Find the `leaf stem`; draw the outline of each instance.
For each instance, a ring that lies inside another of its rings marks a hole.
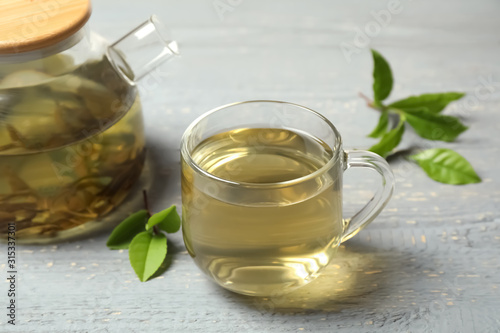
[[[391,107],[390,110],[397,114],[405,120],[406,118],[403,110],[397,108]]]
[[[156,235],[158,235],[160,232],[160,230],[156,224],[154,227],[153,225],[152,231],[153,229],[153,234]]]
[[[148,218],[150,218],[152,216],[151,212],[149,208],[148,198],[146,190],[141,191],[143,192],[144,206],[148,214]]]
[[[371,99],[361,92],[359,92],[359,96],[364,99],[369,107],[373,108],[374,106],[373,101]]]
[[[359,96],[365,100],[367,104],[367,106],[371,108],[380,112],[383,112],[389,109],[381,103],[372,100],[361,92],[359,92]]]

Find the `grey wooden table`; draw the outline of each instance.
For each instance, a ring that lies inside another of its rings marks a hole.
[[[191,0],[165,1],[95,0],[91,27],[112,41],[154,12],[165,20],[181,44],[183,56],[180,61],[170,63],[141,83],[151,164],[150,171],[155,177],[150,193],[154,211],[180,201],[179,144],[181,133],[194,118],[213,107],[235,101],[254,99],[286,100],[313,108],[327,116],[342,133],[346,147],[367,148],[374,142],[365,136],[375,124],[377,115],[357,96],[359,91],[370,93],[372,68],[369,47],[375,47],[390,60],[397,80],[391,99],[424,92],[465,91],[468,96],[445,111],[460,116],[471,128],[455,143],[430,145],[454,148],[470,160],[483,179],[481,184],[456,187],[432,182],[417,166],[399,161],[392,163],[397,179],[397,190],[388,207],[368,228],[342,246],[338,258],[315,282],[291,294],[267,298],[243,297],[221,289],[202,276],[185,250],[180,232],[170,237],[171,268],[161,276],[146,283],[140,283],[129,265],[127,252],[108,250],[105,246],[106,234],[75,242],[45,246],[23,246],[18,248],[19,273],[17,326],[7,325],[5,315],[6,283],[0,292],[0,331],[7,332],[447,332],[500,332],[500,190],[499,186],[500,140],[500,2],[493,0],[469,1],[465,0],[337,1]],[[355,171],[346,173],[345,210],[352,213],[370,198],[376,180]],[[410,133],[404,137],[403,146],[425,144]],[[0,275],[6,275],[6,265],[0,261]],[[366,29],[371,33],[366,37],[355,36]],[[5,258],[6,247],[1,245],[0,258]],[[346,54],[340,45],[350,45]],[[391,16],[375,14],[387,10]]]

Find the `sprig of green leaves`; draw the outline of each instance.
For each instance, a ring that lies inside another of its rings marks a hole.
[[[147,208],[147,198],[144,191],[146,209],[137,212],[132,214],[118,225],[112,232],[107,241],[107,245],[111,250],[122,249],[129,249],[129,260],[136,274],[142,282],[147,281],[160,267],[166,258],[167,252],[167,239],[163,231],[169,233],[176,233],[180,228],[181,224],[181,220],[174,205],[162,211],[152,215]]]
[[[384,157],[389,156],[400,143],[407,124],[413,128],[418,135],[425,139],[452,142],[462,133],[468,129],[457,117],[440,114],[448,104],[463,97],[464,93],[456,92],[434,93],[408,97],[386,105],[383,103],[390,95],[393,85],[393,77],[389,62],[378,52],[372,49],[372,55],[374,63],[373,77],[374,81],[373,86],[373,101],[362,95],[367,101],[368,106],[381,112],[378,123],[374,129],[368,136],[372,138],[378,138],[379,142],[371,147],[370,150]],[[480,177],[476,173],[468,161],[453,150],[447,149],[430,149],[409,157],[423,168],[430,178],[443,183],[456,185],[482,182]],[[391,127],[391,121],[396,118],[395,125]]]

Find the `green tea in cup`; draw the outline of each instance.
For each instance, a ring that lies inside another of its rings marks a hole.
[[[183,233],[186,247],[196,263],[206,274],[223,287],[242,294],[265,296],[293,290],[310,282],[334,259],[336,250],[341,242],[351,237],[375,218],[389,199],[393,189],[393,176],[385,160],[372,153],[361,151],[346,153],[342,150],[340,135],[328,120],[314,111],[294,104],[270,101],[251,101],[222,107],[202,116],[189,127],[183,137],[181,152],[182,158]],[[368,167],[380,173],[383,179],[382,187],[371,201],[348,223],[342,217],[342,176],[345,169],[352,166]]]

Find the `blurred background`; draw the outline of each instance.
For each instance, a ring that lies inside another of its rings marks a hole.
[[[424,141],[407,129],[400,148],[418,145],[422,147],[449,147],[457,150],[471,162],[487,181],[495,176],[489,165],[498,158],[497,144],[486,145],[492,134],[500,130],[498,122],[486,121],[497,113],[500,90],[500,19],[500,2],[493,0],[474,2],[463,0],[445,0],[438,2],[427,0],[313,1],[283,1],[245,0],[125,1],[95,1],[90,25],[93,29],[113,41],[152,14],[157,14],[170,29],[173,36],[179,42],[182,56],[160,68],[140,82],[150,154],[157,161],[160,175],[174,175],[163,179],[151,190],[159,202],[180,202],[178,171],[178,149],[182,132],[196,117],[217,106],[238,101],[257,99],[281,100],[301,104],[322,113],[333,122],[342,135],[345,148],[367,149],[377,141],[366,136],[375,125],[379,115],[358,96],[360,92],[372,97],[372,62],[370,47],[378,50],[391,64],[395,81],[394,87],[388,101],[394,101],[409,95],[430,92],[460,91],[468,93],[466,97],[448,107],[444,112],[460,117],[471,128],[452,144]],[[411,187],[413,181],[442,191],[443,200],[457,191],[453,187],[435,183],[416,167],[400,161],[392,162],[399,188]],[[377,177],[355,171],[346,173],[346,182],[354,187],[345,193],[348,212],[353,212],[371,197],[368,182],[378,183]],[[398,205],[399,196],[397,192],[389,207]],[[481,157],[477,158],[478,142],[483,142]],[[382,215],[381,219],[395,222],[396,216],[389,217]]]
[[[358,93],[371,94],[371,81],[372,62],[369,48],[375,48],[387,58],[392,66],[395,78],[392,100],[423,92],[462,91],[472,93],[480,83],[480,77],[496,76],[496,81],[500,83],[500,19],[500,2],[494,0],[470,1],[445,0],[437,2],[429,0],[406,0],[335,1],[195,0],[173,1],[158,0],[128,1],[94,1],[91,27],[109,39],[114,40],[153,13],[164,21],[180,44],[183,58],[162,67],[158,76],[142,81],[144,106],[150,126],[159,113],[170,115],[165,121],[184,129],[197,115],[222,104],[249,99],[269,99],[284,100],[305,105],[327,115],[340,130],[348,147],[369,147],[374,141],[365,137],[376,121],[377,114],[366,108]],[[467,116],[474,118],[477,110],[487,107],[487,102],[468,107]],[[180,140],[177,132],[166,131],[161,134],[170,140]],[[161,131],[161,126],[156,123],[149,131]],[[470,131],[481,130],[473,125]],[[362,122],[358,121],[360,117],[367,119]]]

